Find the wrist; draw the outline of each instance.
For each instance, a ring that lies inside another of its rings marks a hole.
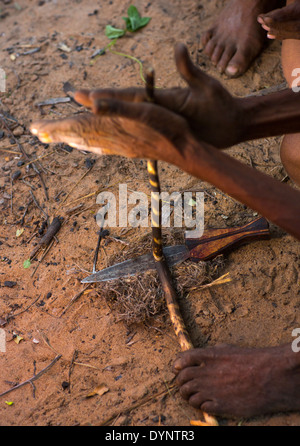
[[[242,118],[242,123],[239,142],[266,137],[271,137],[291,133],[299,132],[300,104],[300,94],[288,89],[282,91],[264,96],[257,97],[257,96],[239,99]]]

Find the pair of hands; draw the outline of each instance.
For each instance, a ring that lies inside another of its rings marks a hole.
[[[229,147],[239,142],[243,129],[243,122],[244,117],[241,99],[233,98],[227,90],[216,80],[205,74],[193,64],[185,46],[180,44],[175,47],[175,60],[178,71],[187,84],[187,88],[154,89],[154,99],[150,102],[145,88],[80,90],[75,93],[74,100],[92,110],[90,114],[82,114],[56,121],[42,121],[34,123],[31,127],[32,133],[38,136],[41,141],[46,143],[63,142],[79,149],[92,151],[98,154],[113,154],[121,156],[162,160],[182,166],[189,141],[194,140],[204,148],[209,144],[218,148]]]
[[[187,84],[187,88],[154,89],[154,100],[151,104],[147,98],[146,89],[140,88],[131,88],[122,90],[112,89],[80,90],[75,93],[74,99],[91,110],[95,114],[101,116],[125,118],[142,124],[160,133],[173,143],[189,132],[199,141],[204,141],[218,148],[224,148],[236,144],[240,138],[240,133],[243,127],[243,114],[240,100],[233,97],[218,81],[207,75],[193,64],[185,46],[179,43],[175,49],[175,60],[178,71]]]

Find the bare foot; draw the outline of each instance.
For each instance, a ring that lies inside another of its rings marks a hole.
[[[191,350],[180,354],[174,365],[174,371],[177,375],[176,379],[179,386],[182,397],[188,401],[190,405],[213,415],[240,417],[250,417],[263,414],[297,410],[300,410],[300,353],[294,353],[289,345],[277,347],[259,349],[241,348],[230,346],[221,346],[212,348]]]
[[[281,0],[230,0],[227,3],[216,23],[212,28],[205,32],[202,38],[202,43],[204,47],[204,52],[211,60],[221,73],[225,73],[230,77],[237,77],[243,74],[262,50],[267,40],[264,32],[257,22],[257,18],[260,14],[265,13],[284,4]]]
[[[262,26],[262,28],[268,31],[267,37],[270,39],[276,39],[280,40],[289,39],[300,39],[300,0],[294,0],[294,2],[286,7],[277,9],[271,12],[259,16],[258,21]]]

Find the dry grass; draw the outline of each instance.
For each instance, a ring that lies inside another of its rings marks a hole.
[[[127,325],[144,322],[159,314],[161,314],[167,311],[162,288],[159,281],[156,271],[148,271],[139,275],[107,282],[102,282],[97,288],[99,295],[104,298],[118,321],[123,320]],[[195,291],[203,285],[209,283],[215,279],[224,263],[223,256],[219,256],[212,261],[195,263],[190,261],[186,261],[181,264],[175,266],[171,270],[174,281],[174,285],[180,297],[190,292]],[[151,251],[152,245],[152,235],[150,233],[131,243],[131,247],[112,256],[108,260],[108,264],[111,265],[133,258]],[[183,243],[183,235],[173,230],[164,234],[164,245],[171,245]]]

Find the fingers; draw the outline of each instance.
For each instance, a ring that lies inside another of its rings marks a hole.
[[[83,90],[76,91],[74,94],[74,100],[80,104],[88,108],[91,108],[92,106],[92,100],[90,96],[91,91],[86,89],[81,89]]]
[[[146,100],[146,93],[144,89],[138,88],[134,88],[120,89],[120,90],[108,88],[109,89],[98,89],[92,90],[82,89],[75,92],[74,99],[79,103],[83,105],[88,108],[93,109],[96,100],[107,99],[116,99],[121,101],[132,102],[142,102]]]
[[[183,136],[188,130],[188,127],[184,119],[175,113],[165,108],[155,104],[146,102],[136,103],[128,102],[109,98],[111,99],[103,99],[94,101],[93,111],[97,114],[114,117],[115,116],[126,118],[145,124],[163,134],[171,139],[178,137],[179,134]]]
[[[95,99],[93,102],[93,112],[97,114],[115,116],[125,117],[136,120],[141,121],[147,121],[147,116],[148,108],[149,104],[143,103],[138,104],[120,100],[110,97],[107,98],[103,97],[100,99]]]
[[[187,48],[182,44],[178,44],[175,49],[175,60],[177,68],[183,79],[187,82],[190,87],[199,87],[205,81],[207,81],[211,78],[201,70],[194,65],[190,58]]]

